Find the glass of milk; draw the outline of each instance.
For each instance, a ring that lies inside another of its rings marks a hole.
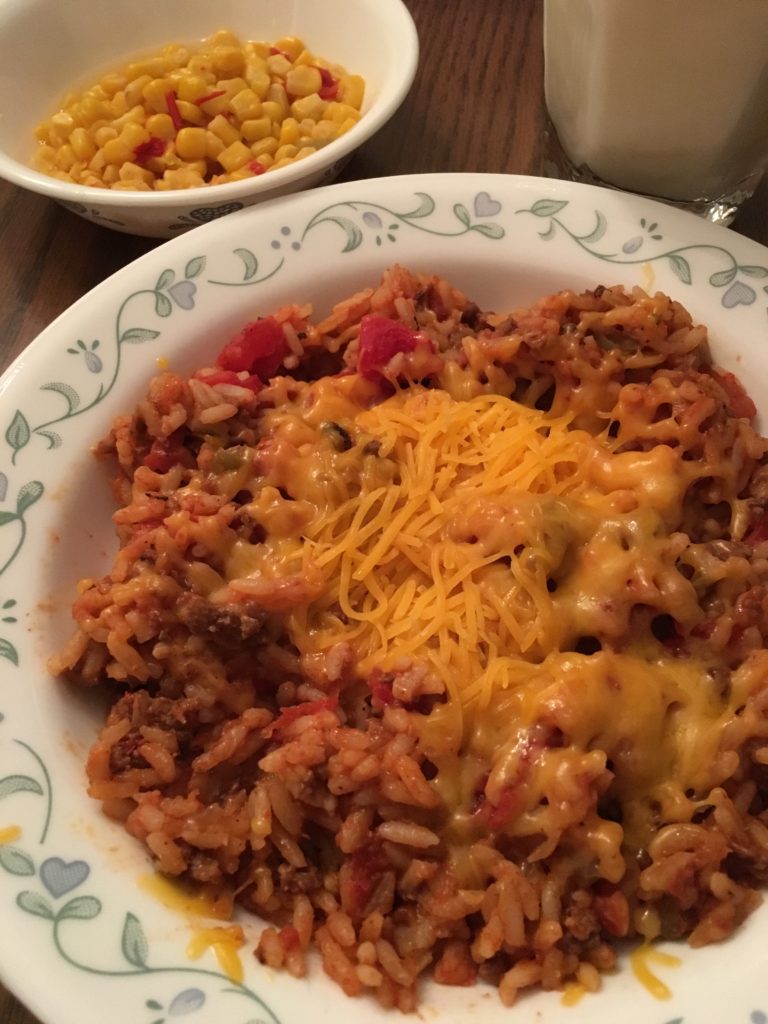
[[[741,202],[753,193],[768,162],[768,0],[544,0],[545,101],[557,136],[555,154],[558,176],[610,186],[671,201],[720,223],[729,224]]]

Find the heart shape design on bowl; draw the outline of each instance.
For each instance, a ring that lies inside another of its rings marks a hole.
[[[477,217],[489,217],[497,215],[501,210],[501,203],[491,197],[487,191],[481,191],[475,196],[474,203],[474,212]]]
[[[196,291],[196,287],[194,283],[185,280],[177,283],[168,288],[168,293],[182,310],[190,310],[194,308],[194,298]]]
[[[44,861],[40,868],[40,877],[45,887],[54,898],[58,898],[75,889],[85,881],[90,873],[90,867],[86,862],[77,860],[68,863],[57,856]]]
[[[735,281],[722,296],[722,305],[726,308],[730,309],[740,305],[751,305],[756,300],[756,293],[750,286],[740,281]]]

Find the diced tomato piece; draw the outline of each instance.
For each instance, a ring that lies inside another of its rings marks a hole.
[[[284,730],[299,719],[307,715],[315,714],[324,710],[336,710],[338,706],[338,694],[329,697],[303,703],[284,708],[273,722],[265,730],[266,736],[272,736],[275,732]]]
[[[265,317],[245,325],[222,350],[216,360],[216,365],[222,369],[238,372],[245,370],[265,381],[274,376],[288,351],[282,327],[273,317]]]
[[[134,148],[134,162],[141,164],[152,158],[162,156],[166,148],[166,142],[160,138],[152,135],[149,139]]]
[[[267,169],[265,165],[258,160],[254,160],[247,163],[248,168],[253,174],[257,176],[265,173]]]
[[[380,669],[374,669],[369,677],[367,681],[372,695],[372,706],[379,710],[386,706],[402,707],[402,703],[393,695],[393,680],[391,675],[383,673]]]
[[[374,380],[381,376],[384,367],[395,355],[414,351],[419,340],[416,333],[401,323],[376,314],[369,314],[362,318],[360,326],[357,360],[357,370],[360,375],[369,380]]]
[[[320,67],[316,67],[320,74],[322,82],[321,87],[318,94],[322,100],[336,100],[338,95],[339,81],[327,69]]]
[[[737,417],[751,419],[756,415],[756,406],[737,377],[732,373],[724,371],[712,371],[715,377],[721,385],[726,393],[731,412]]]
[[[285,925],[280,929],[279,936],[280,943],[286,952],[290,952],[299,949],[301,944],[300,936],[296,928],[291,925]]]
[[[627,900],[623,893],[618,890],[608,891],[606,886],[597,891],[593,898],[593,905],[599,921],[605,930],[614,937],[623,937],[628,934],[630,922],[630,914]]]
[[[212,386],[219,384],[232,384],[258,393],[263,387],[263,383],[257,375],[251,374],[241,377],[236,371],[211,368],[198,371],[194,374],[194,378]]]
[[[477,812],[478,818],[486,824],[491,829],[496,830],[501,828],[519,814],[522,810],[522,796],[519,788],[507,788],[501,794],[497,803],[495,804],[486,799]]]
[[[180,464],[189,468],[193,463],[192,455],[183,445],[184,432],[180,429],[175,431],[166,439],[155,439],[143,463],[146,467],[157,473],[166,473],[175,466]]]

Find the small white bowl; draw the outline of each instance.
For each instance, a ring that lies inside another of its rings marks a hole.
[[[411,16],[401,0],[229,0],[214,5],[208,0],[136,0],[118,5],[84,0],[8,0],[0,4],[0,176],[19,186],[50,197],[88,220],[126,233],[166,238],[244,207],[333,180],[353,151],[385,124],[405,98],[414,77],[418,59],[418,38]],[[366,87],[362,118],[349,132],[306,159],[262,176],[221,185],[166,192],[123,192],[70,184],[39,173],[29,165],[36,146],[35,126],[52,113],[66,92],[89,85],[100,73],[117,68],[135,55],[153,53],[169,42],[194,43],[221,28],[229,28],[242,38],[270,41],[286,35],[299,36],[314,53],[364,77]]]

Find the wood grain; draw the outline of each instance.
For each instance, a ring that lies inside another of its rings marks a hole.
[[[345,170],[343,180],[416,172],[475,171],[541,174],[546,117],[543,104],[540,0],[405,0],[417,24],[421,42],[421,64],[412,91],[398,113],[378,135],[359,150]],[[135,238],[92,225],[48,200],[0,182],[0,370],[10,362],[55,317],[106,277],[158,244],[152,240]],[[742,211],[732,227],[755,240],[768,244],[768,180]],[[0,1024],[35,1024],[35,1019],[0,984]]]

